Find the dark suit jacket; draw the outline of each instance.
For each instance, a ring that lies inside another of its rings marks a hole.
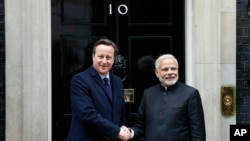
[[[71,80],[70,91],[70,97],[72,109],[72,119],[70,129],[68,136],[68,141],[101,141],[108,140],[112,141],[116,140],[120,130],[120,126],[125,124],[125,108],[123,87],[123,83],[120,78],[116,76],[110,72],[110,82],[112,87],[113,95],[113,101],[111,102],[108,97],[104,87],[103,81],[95,69],[91,66],[90,68],[85,71],[75,75]]]
[[[135,137],[145,134],[145,141],[205,141],[205,128],[204,115],[200,96],[198,90],[179,82],[172,86],[167,88],[167,90],[159,84],[151,87],[145,90],[139,107],[136,123],[132,128],[135,133]]]

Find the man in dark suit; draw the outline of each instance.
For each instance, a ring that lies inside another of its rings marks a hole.
[[[179,76],[178,73],[178,61],[172,54],[166,54],[161,56],[156,60],[155,65],[155,73],[158,78],[160,83],[145,90],[139,107],[135,125],[130,128],[132,133],[131,138],[134,137],[135,138],[140,136],[145,135],[145,141],[206,141],[205,125],[203,109],[201,99],[198,90],[190,86],[184,84],[178,81]]]
[[[93,65],[88,68],[88,69],[73,76],[71,81],[70,88],[70,96],[72,111],[72,119],[70,129],[68,136],[68,141],[110,141],[123,140],[129,136],[129,131],[122,127],[125,123],[125,104],[124,99],[123,84],[122,80],[111,72],[110,71],[114,63],[114,59],[118,52],[118,48],[116,44],[112,41],[107,39],[99,39],[94,45],[92,53],[92,57]],[[102,79],[107,78],[107,83]],[[106,90],[106,84],[108,88]]]

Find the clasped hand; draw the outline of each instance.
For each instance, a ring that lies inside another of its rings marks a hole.
[[[128,127],[125,126],[121,126],[120,129],[119,136],[118,136],[120,140],[125,141],[126,141],[130,139],[131,139],[131,132],[130,132]]]

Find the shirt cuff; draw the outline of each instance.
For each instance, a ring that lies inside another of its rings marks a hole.
[[[131,133],[130,139],[132,139],[134,137],[134,133],[133,129],[129,128],[129,130]]]

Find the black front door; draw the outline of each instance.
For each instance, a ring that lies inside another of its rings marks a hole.
[[[185,82],[185,58],[184,25],[185,21],[184,16],[184,0],[170,0],[166,1],[160,0],[52,0],[52,91],[52,133],[53,141],[60,141],[66,139],[71,118],[71,112],[69,96],[69,81],[74,74],[87,68],[92,64],[91,49],[93,42],[100,38],[108,38],[114,41],[118,44],[120,49],[119,53],[121,62],[117,62],[112,71],[123,79],[125,89],[125,93],[129,100],[127,102],[128,124],[132,123],[132,114],[136,113],[144,89],[158,82],[154,74],[154,62],[155,58],[164,53],[171,53],[175,55],[179,61],[180,71],[180,80]]]

